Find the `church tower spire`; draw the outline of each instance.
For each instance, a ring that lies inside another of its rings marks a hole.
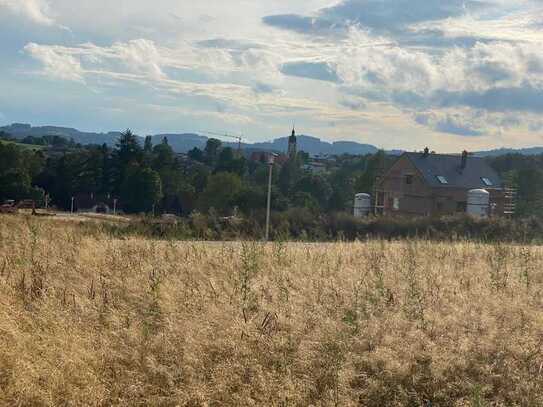
[[[295,158],[297,154],[297,139],[295,129],[293,128],[291,136],[289,137],[288,146],[288,154],[289,158]]]

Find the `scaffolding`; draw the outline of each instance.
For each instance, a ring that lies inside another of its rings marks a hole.
[[[504,207],[504,215],[512,217],[515,215],[516,211],[517,189],[511,186],[506,186],[504,189],[504,200],[505,198]]]

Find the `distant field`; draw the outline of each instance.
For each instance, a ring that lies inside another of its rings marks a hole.
[[[41,150],[45,148],[44,146],[28,144],[19,143],[5,140],[0,140],[0,143],[10,144],[14,144],[22,148],[33,150]]]
[[[543,406],[543,252],[542,248],[469,243],[441,244],[422,241],[320,244],[160,242],[142,239],[116,240],[101,231],[100,224],[67,222],[19,216],[0,216],[0,405],[21,405],[280,406],[480,406]]]

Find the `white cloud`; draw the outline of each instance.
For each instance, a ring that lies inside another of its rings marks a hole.
[[[55,21],[51,15],[49,3],[45,0],[0,0],[0,10],[3,8],[8,10],[16,14],[24,17],[38,24],[49,26],[55,25]]]
[[[63,80],[67,80],[80,82],[84,82],[84,72],[79,60],[73,56],[64,52],[65,48],[61,47],[39,45],[34,43],[30,43],[25,46],[24,51],[42,64],[43,68],[43,73],[50,77]]]
[[[116,43],[111,48],[111,52],[115,54],[115,56],[124,62],[131,71],[148,75],[152,78],[157,79],[165,78],[165,76],[161,68],[162,62],[162,58],[154,42],[143,39],[131,40],[127,43]]]
[[[253,126],[258,134],[266,134],[280,122],[300,118],[309,128],[340,136],[342,131],[381,142],[388,131],[399,136],[402,130],[443,137],[443,132],[493,135],[518,134],[519,129],[527,129],[522,135],[540,128],[530,115],[543,109],[543,102],[534,107],[540,92],[543,97],[543,53],[538,45],[543,38],[540,15],[541,4],[527,0],[488,0],[495,6],[472,8],[476,12],[464,13],[461,0],[452,1],[453,13],[447,4],[433,0],[429,12],[426,3],[417,0],[408,14],[402,14],[406,0],[388,9],[386,19],[388,30],[376,30],[379,14],[361,14],[361,5],[391,2],[396,0],[369,1],[347,0],[300,0],[225,2],[203,0],[197,3],[172,0],[132,0],[128,2],[61,0],[0,0],[0,6],[42,25],[68,24],[74,32],[70,36],[34,37],[24,51],[42,64],[41,74],[58,79],[83,82],[91,89],[117,99],[139,100],[150,108],[188,111],[195,120],[214,120]],[[339,30],[325,30],[317,35],[300,34],[301,30],[279,30],[263,23],[261,18],[276,14],[336,18],[344,22]],[[478,143],[489,142],[485,135],[461,142]],[[429,115],[424,130],[414,119]],[[404,143],[413,145],[418,139],[410,133]],[[356,11],[356,24],[344,19]],[[388,147],[403,147],[396,137]],[[507,118],[512,108],[516,108],[515,121]],[[333,121],[337,125],[332,129],[324,126]],[[490,99],[501,103],[489,104]]]

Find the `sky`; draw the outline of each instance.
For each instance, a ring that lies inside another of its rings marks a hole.
[[[0,125],[15,122],[73,127],[88,131],[109,131],[130,128],[141,135],[209,131],[242,135],[250,143],[288,135],[293,125],[302,133],[329,141],[350,140],[390,149],[420,150],[426,146],[439,152],[543,145],[543,0],[159,0],[0,0]]]

